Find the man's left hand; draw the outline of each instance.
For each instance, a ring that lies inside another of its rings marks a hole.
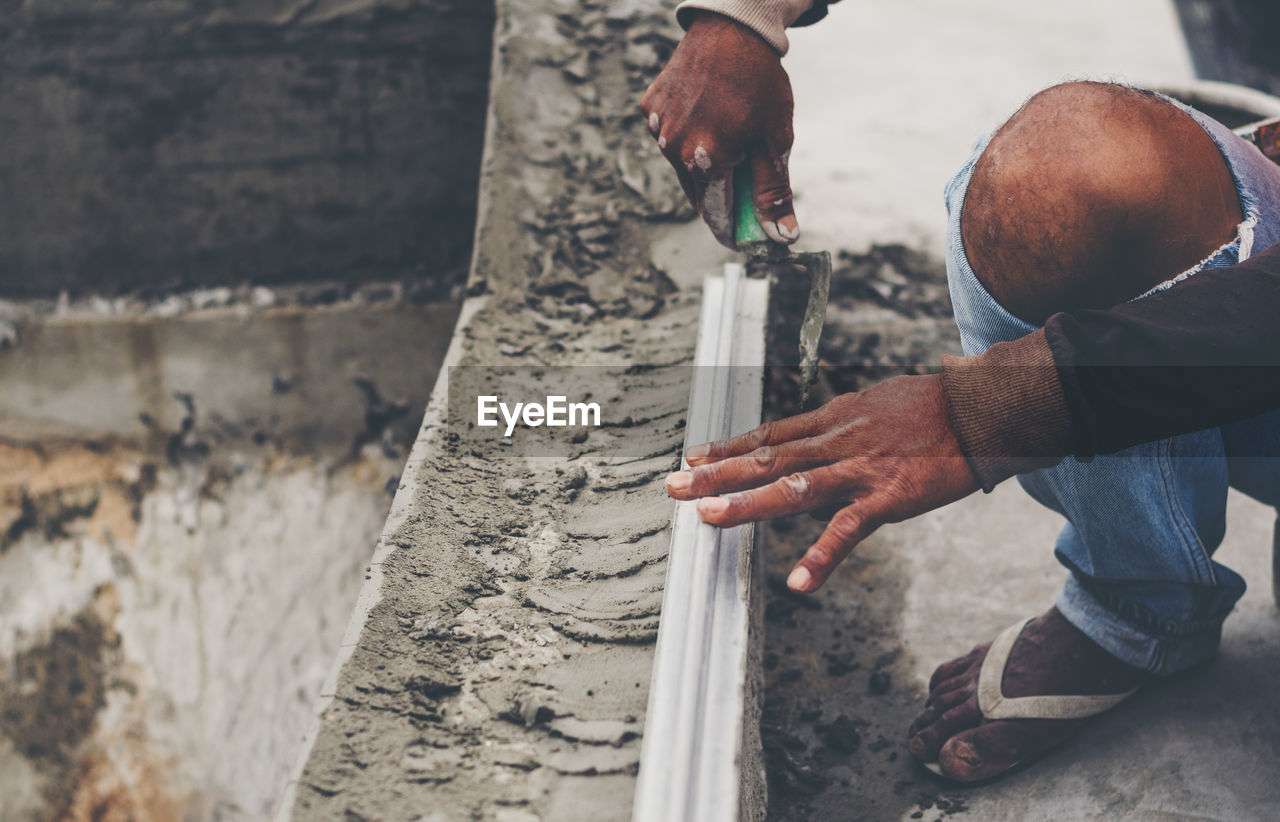
[[[769,423],[733,438],[690,448],[685,455],[691,470],[672,473],[666,480],[668,495],[681,500],[699,499],[698,511],[703,520],[723,528],[797,513],[836,511],[824,532],[787,577],[790,589],[809,593],[821,586],[848,553],[882,524],[901,521],[962,498],[980,487],[962,453],[948,418],[941,376],[898,376],[861,393],[843,395],[811,412]]]

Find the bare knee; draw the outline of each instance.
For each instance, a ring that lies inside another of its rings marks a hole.
[[[1031,98],[995,135],[976,166],[966,196],[961,225],[966,252],[978,278],[1002,305],[1019,317],[1038,324],[1056,311],[1109,306],[1127,300],[1193,265],[1230,238],[1242,216],[1233,180],[1216,146],[1200,126],[1181,110],[1150,94],[1110,84],[1070,83],[1052,87]]]

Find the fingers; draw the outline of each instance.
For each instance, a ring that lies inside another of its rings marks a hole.
[[[732,166],[717,167],[709,164],[704,178],[701,167],[695,165],[696,170],[691,171],[697,196],[696,208],[717,241],[728,248],[736,250],[734,236]]]
[[[715,497],[705,497],[698,501],[697,511],[703,520],[718,527],[728,527],[802,512],[830,503],[841,490],[834,481],[829,468],[790,474],[764,486],[741,492]]]
[[[729,248],[736,249],[734,239],[732,171],[735,163],[721,155],[710,140],[688,140],[670,141],[662,131],[660,116],[655,113],[650,115],[648,122],[651,132],[657,127],[659,149],[674,168],[686,197],[710,229],[717,241]]]
[[[707,138],[683,141],[686,147],[679,161],[691,179],[694,194],[692,203],[719,243],[732,249],[736,248],[734,241],[732,172],[735,163],[720,152],[715,142]]]
[[[646,125],[651,135],[656,138],[659,149],[674,169],[688,201],[694,207],[720,243],[736,250],[734,240],[732,170],[741,158],[726,156],[719,148],[719,142],[708,137],[697,138],[686,134],[669,135],[671,128],[664,128],[663,119],[659,111],[651,107],[656,103],[647,93],[641,108],[647,112]]]
[[[881,523],[880,519],[872,513],[866,503],[859,503],[842,508],[832,519],[818,540],[809,548],[788,577],[787,584],[790,589],[799,593],[809,593],[819,588],[854,547],[878,528]]]
[[[814,450],[810,441],[802,440],[774,446],[764,446],[746,455],[699,466],[688,471],[675,472],[667,478],[666,491],[675,499],[688,500],[746,490],[770,483],[783,477],[821,464],[823,460]]]
[[[795,215],[787,162],[789,153],[760,150],[751,155],[750,161],[753,183],[753,193],[756,216],[766,234],[775,242],[786,245],[793,243],[801,236]]]
[[[765,423],[743,434],[723,440],[694,446],[686,450],[685,459],[692,467],[732,457],[748,454],[762,447],[815,436],[823,431],[826,416],[820,408],[799,415]]]

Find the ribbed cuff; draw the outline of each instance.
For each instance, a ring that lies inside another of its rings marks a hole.
[[[1072,451],[1072,424],[1059,375],[1042,329],[1013,342],[996,344],[977,357],[943,357],[942,376],[950,420],[962,450],[986,492],[1012,475],[1055,464]]]
[[[712,12],[732,19],[752,29],[782,55],[787,54],[789,43],[785,30],[813,6],[812,0],[686,0],[677,6],[676,13],[678,22],[686,30],[690,23],[690,13],[695,10]]]

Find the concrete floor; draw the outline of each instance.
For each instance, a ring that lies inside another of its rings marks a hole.
[[[1040,612],[1051,602],[1064,576],[1050,552],[1061,521],[1011,484],[875,535],[814,603],[805,607],[777,594],[767,633],[774,657],[772,708],[766,703],[766,733],[775,724],[774,769],[786,771],[783,790],[774,789],[773,818],[933,819],[962,812],[982,820],[1089,819],[1272,819],[1280,792],[1272,780],[1280,754],[1280,712],[1275,711],[1274,684],[1280,675],[1280,614],[1271,603],[1269,557],[1273,511],[1235,494],[1230,501],[1228,538],[1218,558],[1244,575],[1252,587],[1227,625],[1218,661],[1153,688],[1090,727],[1069,747],[1021,774],[989,787],[959,791],[942,789],[911,766],[905,752],[905,729],[921,701],[931,669],[1019,618]],[[914,3],[842,3],[822,25],[795,34],[787,64],[797,91],[797,121],[792,167],[805,246],[856,250],[899,241],[941,255],[945,215],[940,192],[979,134],[998,125],[1025,97],[1044,86],[1069,78],[1116,78],[1143,85],[1183,82],[1192,75],[1171,4],[1157,0],[1031,4],[1008,0],[920,0]],[[815,530],[807,523],[792,523],[767,532],[770,572],[781,575]],[[832,754],[827,743],[837,714],[860,731],[860,748]],[[887,693],[869,686],[873,670],[892,678]],[[779,807],[783,794],[797,807]]]
[[[1024,771],[986,787],[956,789],[940,784],[912,763],[905,749],[905,729],[921,706],[932,669],[1017,620],[1045,609],[1065,577],[1047,549],[1062,522],[1010,484],[909,522],[885,528],[868,540],[812,602],[796,607],[772,585],[766,620],[766,750],[770,752],[770,818],[778,820],[820,819],[933,820],[961,813],[980,820],[1271,820],[1279,793],[1272,779],[1280,756],[1280,714],[1275,710],[1274,683],[1280,675],[1280,612],[1272,605],[1269,577],[1271,510],[1233,492],[1229,503],[1228,537],[1216,557],[1245,576],[1252,586],[1226,625],[1220,657],[1204,667],[1157,684],[1086,728],[1071,744]],[[820,525],[800,520],[764,532],[769,572],[778,582]]]

